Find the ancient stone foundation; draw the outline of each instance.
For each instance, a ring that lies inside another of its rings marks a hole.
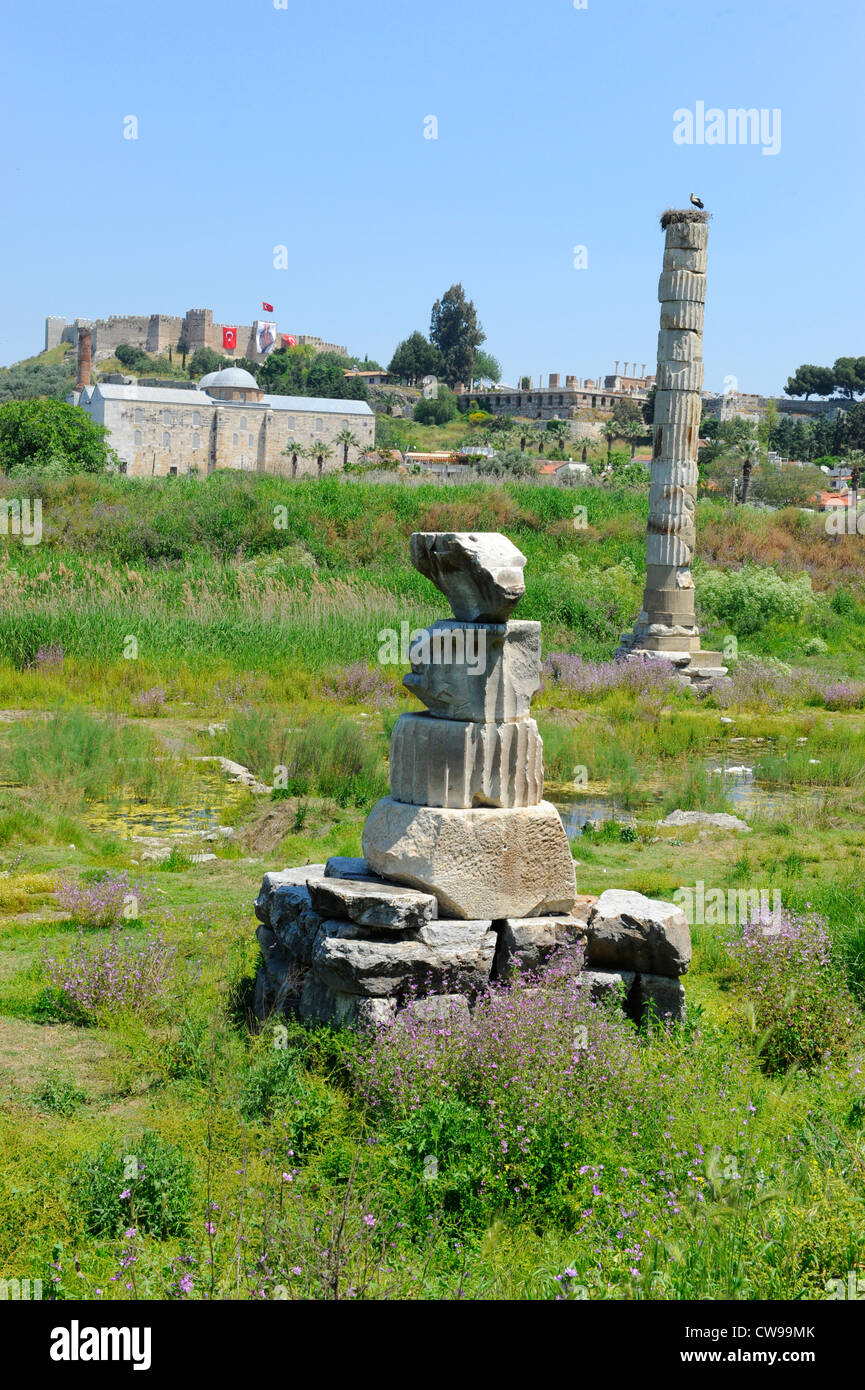
[[[688,968],[691,946],[685,916],[678,908],[631,893],[611,891],[596,899],[577,895],[573,860],[560,815],[543,797],[542,742],[529,706],[540,681],[540,624],[509,619],[522,594],[525,559],[503,535],[439,533],[412,536],[412,562],[448,596],[457,620],[433,624],[413,646],[406,685],[428,708],[399,719],[391,739],[391,794],[373,807],[363,831],[363,859],[339,859],[265,875],[255,906],[262,960],[256,987],[255,1014],[262,1021],[275,1011],[295,1014],[307,1021],[357,1026],[388,1026],[406,1009],[419,1019],[465,1020],[475,997],[493,981],[509,982],[519,972],[540,970],[559,951],[573,952],[595,997],[614,989],[635,1019],[649,1006],[678,1021],[685,1015],[681,976]]]

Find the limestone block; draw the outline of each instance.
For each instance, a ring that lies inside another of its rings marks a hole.
[[[703,382],[703,361],[689,363],[675,362],[663,362],[659,361],[657,365],[657,386],[663,390],[673,390],[683,392],[700,392]]]
[[[270,928],[260,923],[256,932],[261,952],[262,962],[256,977],[253,1004],[253,1012],[256,1019],[263,1024],[273,1012],[292,1012],[296,1005],[303,979],[303,971],[293,956],[284,949]]]
[[[664,976],[641,973],[637,975],[635,984],[629,999],[629,1009],[639,1020],[647,1013],[657,1014],[661,1019],[679,1023],[685,1021],[686,1014],[685,992],[680,980]]]
[[[743,819],[727,813],[714,813],[676,809],[657,823],[661,826],[668,827],[679,827],[699,825],[751,833],[751,828]]]
[[[626,1005],[632,990],[636,977],[635,971],[608,971],[584,970],[581,977],[583,982],[588,988],[593,1000],[601,1001],[613,998],[621,998]]]
[[[684,248],[703,249],[707,248],[708,230],[707,223],[683,221],[672,223],[665,230],[665,248]]]
[[[658,298],[663,305],[673,301],[689,301],[704,304],[706,295],[706,276],[685,270],[662,270],[659,281]]]
[[[370,998],[351,992],[332,989],[313,972],[306,977],[299,1002],[299,1014],[303,1020],[312,1023],[322,1023],[338,1026],[373,1029],[390,1025],[396,1014],[397,1000],[388,998]]]
[[[377,880],[379,876],[367,865],[366,860],[360,857],[330,856],[324,868],[324,878],[342,878],[355,879],[371,877]]]
[[[489,920],[432,923],[423,930],[433,944],[419,937],[378,938],[350,923],[328,922],[317,944],[313,962],[316,978],[333,990],[375,997],[395,996],[412,987],[425,992],[473,992],[484,988],[489,980],[497,939]]]
[[[431,995],[411,1001],[398,1013],[395,1021],[397,1026],[409,1026],[419,1024],[438,1024],[453,1027],[465,1027],[470,1019],[470,1011],[468,1001],[464,995],[456,994],[444,994],[442,995]]]
[[[659,361],[676,362],[689,362],[702,360],[702,335],[689,330],[675,329],[659,329],[657,357]]]
[[[383,876],[435,894],[443,915],[466,919],[523,917],[570,911],[576,897],[574,865],[564,828],[556,808],[546,801],[527,808],[458,810],[410,806],[385,797],[372,809],[363,831],[364,856]]]
[[[254,909],[259,921],[269,924],[271,900],[276,889],[288,885],[298,885],[305,887],[309,877],[325,873],[325,867],[322,863],[283,870],[268,872],[264,876],[259,894],[254,903]]]
[[[390,786],[393,799],[410,804],[467,809],[473,806],[514,807],[538,804],[543,796],[542,742],[534,720],[526,719],[505,723],[484,723],[449,720],[427,714],[401,715],[392,733],[390,748]]]
[[[665,250],[663,261],[663,270],[687,270],[705,274],[707,267],[707,247],[700,248],[692,247],[670,247]]]
[[[307,964],[311,962],[315,941],[321,930],[326,914],[320,914],[314,910],[308,888],[301,885],[283,884],[276,889],[271,899],[269,925],[281,945],[298,961]]]
[[[415,931],[437,915],[438,908],[436,900],[432,895],[398,885],[369,881],[334,878],[311,881],[309,891],[313,908],[325,918],[347,918],[359,925],[387,932],[401,933]]]
[[[650,485],[660,486],[664,485],[677,487],[696,488],[698,480],[698,467],[695,461],[682,457],[674,459],[654,459],[650,466]]]
[[[690,934],[684,912],[675,904],[651,899],[634,891],[611,889],[601,894],[590,916],[586,929],[587,941],[586,959],[589,968],[636,970],[654,975],[679,976],[687,971],[691,957]]]
[[[655,396],[653,424],[671,424],[677,421],[685,421],[698,427],[701,420],[702,403],[701,398],[671,390],[658,390]]]
[[[410,548],[412,564],[446,596],[456,617],[465,621],[501,622],[508,618],[525,591],[523,570],[527,559],[506,536],[496,533],[415,533],[411,535]]]
[[[495,960],[495,976],[503,982],[522,972],[532,972],[542,968],[554,953],[563,949],[575,949],[585,942],[585,922],[572,914],[538,918],[509,918],[499,925],[498,943]]]
[[[686,329],[698,332],[703,332],[705,305],[701,302],[682,300],[665,302],[661,304],[660,325],[661,329]]]
[[[670,423],[656,423],[653,427],[653,459],[668,468],[671,463],[685,466],[695,462],[699,445],[699,421],[695,422],[683,412],[683,419]],[[681,393],[683,400],[699,402],[700,398],[689,393]]]
[[[428,631],[433,639],[424,649],[438,652],[440,658],[427,663],[415,660],[417,645],[411,649],[412,671],[404,677],[404,684],[436,717],[477,722],[502,722],[527,718],[532,697],[540,683],[540,622],[475,625],[452,622],[435,622]],[[461,654],[466,651],[465,635],[467,630],[477,634],[477,643],[472,643],[475,659],[468,663]]]

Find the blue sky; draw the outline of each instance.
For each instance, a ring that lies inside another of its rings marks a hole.
[[[863,140],[865,7],[850,0],[691,0],[589,0],[582,10],[568,0],[281,0],[150,0],[138,6],[91,0],[84,6],[47,1],[6,10],[0,91],[4,204],[0,362],[9,363],[41,349],[45,314],[95,317],[212,307],[218,321],[249,323],[268,299],[283,330],[314,334],[387,362],[397,341],[416,328],[428,332],[431,303],[458,279],[474,302],[505,376],[611,372],[616,359],[654,364],[658,326],[656,288],[663,246],[657,215],[697,190],[712,213],[705,339],[706,387],[718,390],[733,376],[742,390],[777,392],[797,363],[865,353]],[[766,156],[759,145],[674,143],[674,111],[707,107],[781,110],[781,150]],[[274,270],[274,246],[288,246],[289,269]],[[138,140],[122,138],[127,115],[138,117]],[[574,246],[587,247],[587,269],[574,269]],[[423,138],[427,116],[437,117],[438,139]]]

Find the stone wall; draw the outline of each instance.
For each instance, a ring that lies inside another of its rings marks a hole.
[[[333,472],[342,468],[343,450],[334,440],[344,428],[350,428],[364,447],[374,443],[374,416],[275,410],[259,403],[215,403],[203,393],[189,392],[189,401],[148,402],[112,396],[106,397],[96,388],[87,412],[110,429],[112,444],[132,477],[163,476],[172,472],[205,474],[221,468],[295,476],[319,476],[315,459],[298,458],[296,473],[292,475],[292,462],[283,452],[290,440],[307,445],[323,439],[334,451],[332,458],[324,461],[322,472]],[[349,449],[349,462],[356,462],[361,450]]]

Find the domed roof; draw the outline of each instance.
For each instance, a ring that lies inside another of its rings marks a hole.
[[[210,385],[218,374],[217,372],[213,371],[201,377],[197,384],[198,389],[203,389]]]
[[[208,386],[223,388],[260,390],[259,386],[253,375],[244,369],[234,367],[230,367],[216,372],[203,380],[202,385],[206,380]]]

